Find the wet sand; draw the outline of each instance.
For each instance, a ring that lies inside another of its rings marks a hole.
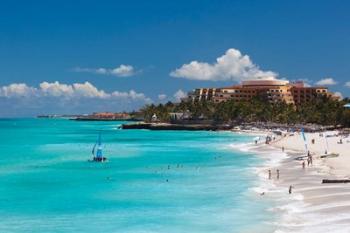
[[[271,145],[259,145],[252,149],[266,159],[266,163],[264,167],[259,168],[257,172],[261,178],[266,180],[265,184],[258,190],[264,193],[265,198],[270,198],[277,202],[277,207],[270,210],[281,215],[279,219],[276,223],[277,229],[276,233],[289,232],[303,232],[311,233],[332,231],[332,233],[350,233],[350,183],[330,184],[322,184],[322,179],[345,179],[350,177],[350,143],[349,139],[343,139],[343,144],[338,144],[340,137],[333,137],[327,138],[329,152],[339,153],[339,157],[321,159],[320,155],[324,154],[326,146],[324,137],[320,137],[318,133],[306,134],[309,149],[313,156],[313,164],[308,166],[305,157],[305,169],[302,168],[302,161],[294,159],[307,154],[304,148],[304,142],[300,134],[296,133],[292,136],[289,136],[277,138]],[[272,170],[272,179],[268,180],[268,170]],[[292,194],[288,194],[289,185],[292,185]],[[280,176],[278,180],[276,175],[277,168],[280,172]],[[315,144],[311,143],[311,139],[315,139]],[[283,153],[281,147],[285,148]]]

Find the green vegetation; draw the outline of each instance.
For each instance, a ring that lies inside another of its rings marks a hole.
[[[262,98],[257,97],[248,102],[237,102],[229,101],[216,104],[210,101],[192,102],[183,102],[175,104],[170,102],[165,104],[153,105],[148,105],[141,109],[141,112],[146,121],[150,121],[153,114],[156,114],[159,120],[163,122],[170,122],[170,112],[191,112],[191,119],[209,119],[216,123],[231,123],[254,122],[270,122],[294,124],[295,123],[313,123],[321,125],[341,125],[344,127],[350,127],[350,110],[343,107],[345,104],[350,102],[349,97],[340,101],[329,98],[324,95],[300,106],[289,105],[283,102],[275,103],[270,103]]]

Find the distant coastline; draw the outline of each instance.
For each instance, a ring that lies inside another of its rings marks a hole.
[[[345,128],[350,128],[350,98],[345,98],[341,100],[331,95],[321,94],[315,94],[302,103],[296,104],[289,103],[283,100],[272,101],[263,96],[250,96],[248,100],[237,100],[230,98],[224,101],[216,102],[209,99],[184,99],[178,103],[167,102],[166,104],[151,104],[143,107],[137,111],[113,113],[111,112],[96,112],[91,114],[71,115],[43,115],[37,117],[39,118],[65,118],[78,121],[138,121],[137,123],[125,124],[121,125],[123,129],[177,130],[232,130],[236,128],[247,128],[245,129],[255,128],[263,130],[268,129],[282,130],[299,129],[303,128],[308,132],[315,132]]]
[[[56,114],[48,115],[40,115],[36,117],[38,118],[51,118],[60,119],[58,118],[80,121],[140,121],[143,119],[140,119],[128,113],[118,113],[103,112],[99,113],[88,114],[72,115],[60,115]]]

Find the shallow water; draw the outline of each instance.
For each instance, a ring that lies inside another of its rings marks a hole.
[[[52,119],[1,119],[0,127],[0,232],[164,232],[171,233],[192,232],[229,233],[240,232],[270,232],[273,216],[265,211],[271,203],[258,197],[250,189],[259,182],[251,170],[263,162],[252,154],[232,150],[229,144],[239,144],[252,141],[252,137],[225,132],[156,131],[138,130],[119,130],[117,122],[81,122]],[[91,158],[91,150],[100,130],[102,134],[104,154],[109,159],[107,163],[91,163],[86,161]]]

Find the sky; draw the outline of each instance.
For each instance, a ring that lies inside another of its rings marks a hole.
[[[38,0],[34,1],[4,0],[0,4],[0,117],[17,117],[34,116],[40,114],[63,114],[86,113],[97,111],[129,111],[138,109],[146,104],[176,101],[192,89],[199,87],[221,87],[239,83],[244,80],[269,77],[292,80],[303,80],[310,85],[323,85],[343,96],[350,96],[350,1],[329,0],[301,1],[217,0],[155,1],[157,0],[99,1]]]

